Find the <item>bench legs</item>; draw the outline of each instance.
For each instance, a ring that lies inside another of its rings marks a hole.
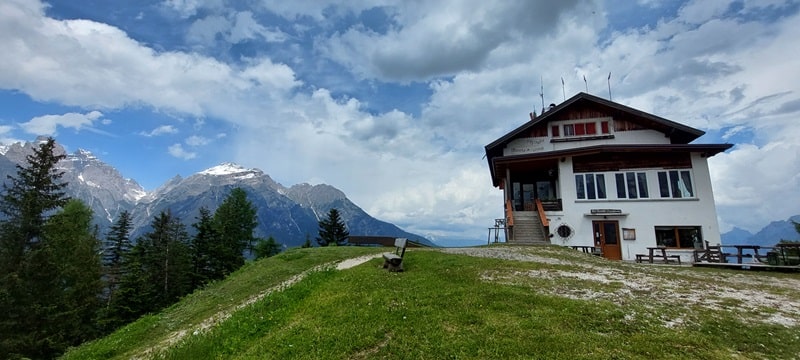
[[[404,271],[403,266],[402,259],[385,259],[383,266],[384,269],[388,269],[388,271],[393,272],[402,272]]]
[[[674,260],[679,265],[681,264],[681,260],[679,255],[668,255],[665,257],[659,255],[651,257],[647,254],[636,254],[635,262],[642,263],[643,261],[647,261],[650,263],[654,263],[654,259],[663,259],[665,264],[667,264]]]

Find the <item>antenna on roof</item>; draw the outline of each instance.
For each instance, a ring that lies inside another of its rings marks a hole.
[[[540,82],[541,86],[540,91],[540,96],[542,101],[542,105],[543,113],[545,108],[543,93],[543,77],[540,77]]]
[[[588,84],[585,74],[583,76],[583,81],[584,79],[586,89],[586,93],[588,93]]]
[[[563,77],[561,77],[562,87],[562,91],[563,101],[565,101],[565,83]]]
[[[611,90],[610,84],[611,72],[609,72],[608,79],[608,87],[609,97],[609,101],[612,101]]]

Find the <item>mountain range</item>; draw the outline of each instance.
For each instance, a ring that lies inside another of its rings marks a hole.
[[[792,222],[800,222],[800,215],[795,215],[786,220],[774,221],[769,224],[754,234],[746,230],[735,227],[732,230],[721,235],[723,245],[757,245],[765,247],[772,247],[781,240],[800,241],[800,235],[796,230]]]
[[[318,233],[318,221],[326,216],[331,208],[336,208],[340,213],[351,235],[405,237],[413,241],[430,246],[436,246],[424,237],[407,232],[394,225],[374,218],[350,201],[343,192],[330,185],[297,184],[290,187],[283,186],[259,169],[250,169],[231,163],[224,163],[184,178],[176,176],[151,192],[145,191],[135,180],[123,177],[115,167],[103,162],[90,152],[81,149],[69,154],[58,143],[55,152],[67,156],[56,165],[64,173],[62,180],[68,183],[66,190],[68,196],[79,199],[93,209],[96,221],[103,235],[123,210],[130,212],[133,224],[132,239],[146,233],[154,216],[168,210],[185,224],[190,232],[194,229],[189,225],[196,222],[200,207],[206,207],[213,213],[234,187],[242,188],[248,195],[248,199],[257,210],[258,227],[254,231],[255,236],[264,238],[271,236],[287,247],[299,246],[309,237],[313,242]],[[38,138],[35,142],[17,143],[0,147],[0,177],[16,176],[16,164],[25,164],[25,159],[44,138]]]

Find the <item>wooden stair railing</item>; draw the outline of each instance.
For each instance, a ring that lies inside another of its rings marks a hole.
[[[549,222],[545,214],[542,203],[540,199],[535,199],[536,209],[538,213],[543,227],[547,228],[548,226],[549,228]]]
[[[546,242],[549,242],[549,221],[546,217],[543,205],[540,199],[535,199],[536,208],[540,218],[542,226],[542,233]]]
[[[514,224],[512,203],[510,199],[507,199],[506,202],[505,206],[506,224],[507,227],[512,227]]]

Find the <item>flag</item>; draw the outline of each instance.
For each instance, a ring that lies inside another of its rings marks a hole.
[[[561,77],[562,86],[566,85],[565,84],[563,77]]]
[[[609,81],[611,77],[611,72],[609,72],[608,79]]]

